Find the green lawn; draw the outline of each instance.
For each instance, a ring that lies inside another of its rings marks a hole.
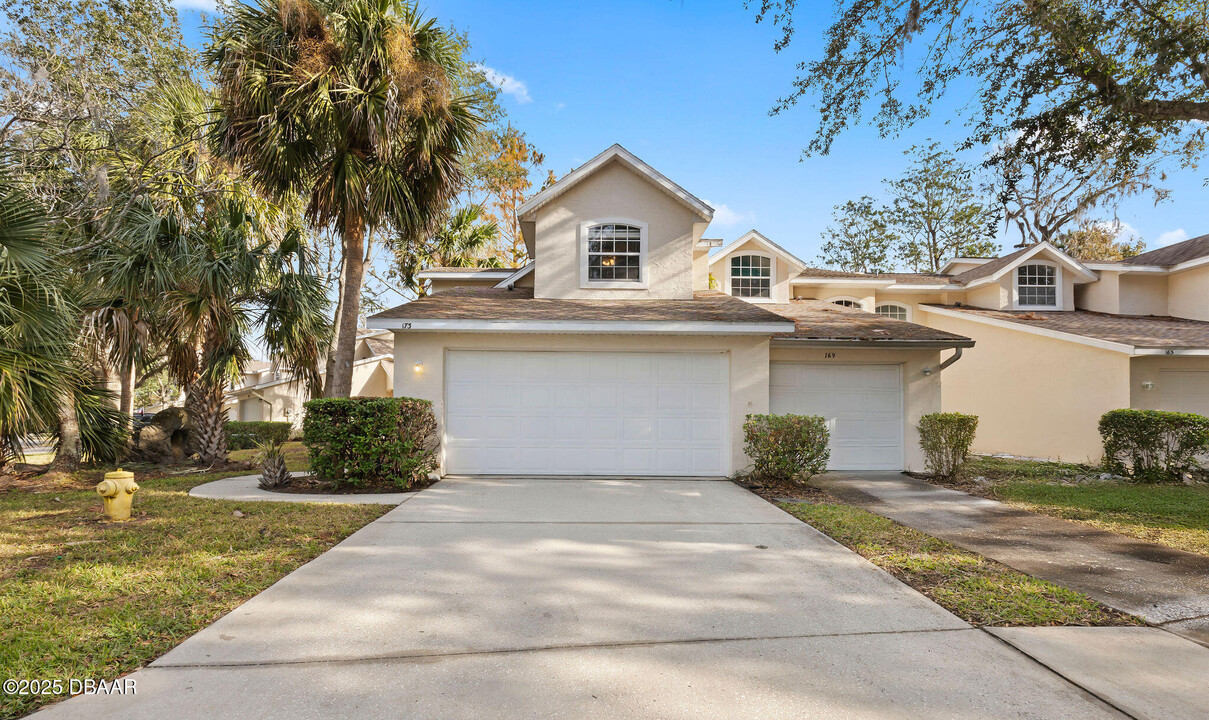
[[[1139,620],[1106,607],[1080,593],[1023,574],[951,544],[869,512],[848,505],[780,503],[781,508],[853,550],[971,624],[982,626],[1121,625],[1142,624]]]
[[[193,485],[238,473],[167,475],[161,470],[133,466],[140,489],[135,498],[135,518],[124,524],[100,523],[100,499],[92,488],[100,472],[81,472],[79,479],[44,492],[9,491],[0,494],[0,679],[112,679],[143,665],[390,509],[384,506],[225,502],[192,498],[185,493]],[[55,698],[28,698],[0,695],[0,718],[16,718]],[[291,454],[292,469],[305,469],[305,454],[294,447]]]
[[[1062,485],[1063,481],[1070,482],[1076,475],[1097,474],[1098,470],[1075,465],[989,458],[981,458],[971,462],[962,473],[961,489],[995,499],[1017,507],[1061,518],[1079,521],[1110,531],[1188,551],[1209,554],[1209,485],[1163,485],[1114,482]],[[990,480],[989,484],[974,485],[969,480],[980,475]]]

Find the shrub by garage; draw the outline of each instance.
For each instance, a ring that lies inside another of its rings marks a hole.
[[[1111,472],[1127,475],[1136,480],[1144,482],[1169,482],[1182,480],[1185,475],[1204,471],[1197,457],[1209,453],[1209,419],[1197,414],[1150,410],[1122,409],[1105,413],[1098,424],[1103,443],[1105,468]]]
[[[436,469],[439,443],[436,418],[430,401],[411,398],[323,398],[306,402],[302,441],[308,448],[312,473],[319,479],[333,483],[338,488],[355,488],[389,486],[406,490]]]
[[[228,438],[228,448],[232,450],[250,449],[266,444],[280,444],[289,440],[293,427],[292,423],[288,422],[254,421],[228,421],[225,426]]]
[[[819,416],[795,415],[791,414],[779,415],[749,414],[744,425],[745,452],[753,463],[752,477],[763,482],[783,482],[796,479],[805,480],[825,470],[830,456],[828,431],[825,419]]]
[[[959,413],[931,413],[921,417],[919,425],[920,445],[925,457],[927,471],[942,479],[953,479],[967,461],[971,447],[976,435],[978,420],[978,416]]]

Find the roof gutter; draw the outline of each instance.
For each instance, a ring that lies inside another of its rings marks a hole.
[[[973,347],[975,343],[973,339],[953,340],[925,340],[891,339],[878,340],[856,339],[789,338],[773,338],[772,344],[799,347],[816,347],[823,348],[836,347],[859,348],[887,348],[906,349],[935,350],[957,348],[960,355],[960,348]]]
[[[588,333],[615,334],[733,335],[769,335],[794,331],[794,325],[790,320],[759,322],[706,321],[626,321],[574,320],[443,319],[371,318],[368,323],[371,327],[403,333],[418,332],[434,332],[568,334]]]
[[[921,371],[924,376],[930,376],[938,374],[948,367],[957,362],[962,357],[963,351],[962,347],[958,345],[955,349],[954,354],[942,362],[936,368],[926,367]]]

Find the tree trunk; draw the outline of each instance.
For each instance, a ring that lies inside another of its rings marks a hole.
[[[77,416],[72,395],[68,392],[60,396],[58,411],[59,449],[54,460],[47,469],[50,473],[70,473],[78,470],[82,456],[82,445]]]
[[[120,412],[128,418],[132,418],[133,414],[133,398],[136,381],[135,372],[135,365],[132,361],[129,367],[122,370],[120,380],[119,408]]]
[[[361,291],[364,272],[364,228],[349,219],[343,235],[343,260],[341,297],[336,329],[336,347],[329,361],[329,372],[326,391],[328,397],[350,397],[352,389],[352,367],[355,350]]]
[[[336,346],[338,338],[338,329],[343,306],[344,271],[345,265],[342,257],[339,264],[337,279],[337,303],[333,317],[332,326],[333,331],[325,359],[323,396],[328,397],[332,388],[334,369],[336,361]]]
[[[214,386],[198,381],[190,388],[186,404],[198,448],[199,464],[207,466],[222,465],[228,461],[228,449],[222,405],[223,391],[221,386]]]

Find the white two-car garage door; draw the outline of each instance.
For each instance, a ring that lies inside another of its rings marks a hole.
[[[445,366],[445,433],[447,473],[458,474],[717,476],[728,474],[729,434],[728,430],[729,364],[725,353],[664,353],[448,351]]]
[[[875,365],[788,363],[775,362],[770,365],[770,411],[775,414],[821,415],[826,419],[831,435],[829,468],[839,470],[900,470],[903,466],[903,395],[901,381],[902,368],[898,365]]]

